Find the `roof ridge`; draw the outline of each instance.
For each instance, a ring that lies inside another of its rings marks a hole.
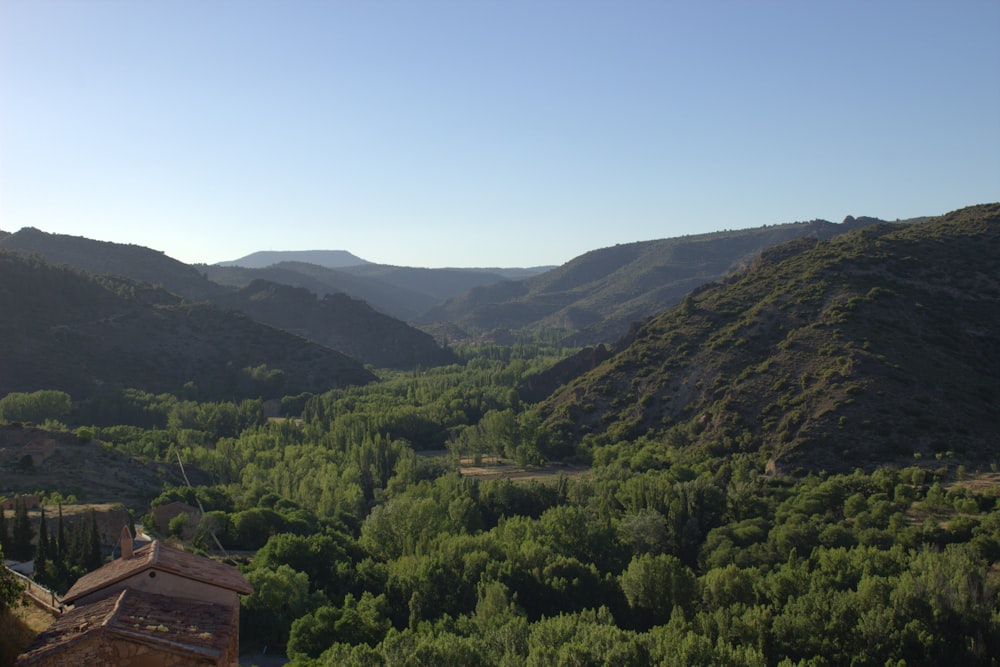
[[[120,614],[124,599],[129,591],[129,588],[124,588],[119,594],[110,612],[101,624],[105,628],[110,628],[117,619]]]

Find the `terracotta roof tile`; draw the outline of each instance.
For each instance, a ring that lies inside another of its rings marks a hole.
[[[68,649],[81,638],[94,633],[105,633],[113,638],[121,638],[150,646],[162,651],[216,660],[225,653],[234,622],[234,610],[227,606],[125,589],[117,595],[74,609],[61,616],[46,630],[38,635],[32,645],[19,658],[19,664],[31,664],[35,659]]]
[[[235,567],[167,546],[158,541],[154,541],[148,545],[136,550],[131,558],[115,560],[80,578],[63,597],[63,601],[68,604],[76,600],[148,569],[155,569],[234,591],[241,594],[248,594],[253,591],[244,577]]]

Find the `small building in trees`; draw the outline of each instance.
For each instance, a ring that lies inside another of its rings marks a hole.
[[[126,527],[122,532],[122,557],[78,579],[63,598],[64,603],[75,607],[62,616],[19,657],[17,665],[48,666],[71,664],[170,667],[177,665],[238,665],[240,594],[250,594],[253,590],[235,567],[173,548],[157,540],[133,552],[131,535]]]
[[[37,495],[17,495],[7,498],[0,501],[0,509],[11,511],[15,511],[18,503],[23,502],[24,506],[27,510],[39,510],[41,507],[41,498]]]
[[[169,503],[152,508],[151,511],[156,523],[155,529],[164,535],[168,534],[170,522],[175,518],[183,514],[191,517],[192,522],[196,523],[201,518],[201,512],[199,508],[180,501],[174,501]]]

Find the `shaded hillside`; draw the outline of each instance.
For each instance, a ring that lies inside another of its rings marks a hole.
[[[90,502],[121,502],[130,507],[143,507],[161,492],[165,483],[183,486],[185,482],[178,465],[152,461],[138,461],[135,457],[95,441],[83,442],[73,433],[14,425],[0,425],[0,488],[12,493],[33,493],[41,489],[73,489],[78,498]],[[190,464],[184,468],[189,480],[194,484],[206,484],[212,482],[205,473]]]
[[[286,261],[262,268],[246,268],[238,266],[198,266],[212,280],[225,286],[245,287],[255,280],[264,280],[304,288],[319,295],[342,292],[352,297],[365,301],[381,312],[406,321],[413,321],[446,299],[466,292],[476,287],[495,284],[510,278],[536,274],[546,269],[432,269],[388,266],[369,263],[335,269],[304,262]]]
[[[918,225],[880,224],[824,241],[800,239],[765,252],[747,271],[697,291],[675,308],[644,323],[609,359],[557,391],[541,407],[564,448],[588,433],[607,443],[647,436],[656,448],[671,445],[715,455],[752,450],[785,465],[836,470],[895,460],[912,462],[915,457],[953,456],[982,460],[996,455],[1000,428],[1000,203],[967,208]]]
[[[188,299],[200,300],[224,291],[195,269],[160,252],[141,246],[97,241],[81,237],[48,233],[32,228],[25,228],[6,237],[0,237],[0,249],[26,254],[36,253],[51,264],[68,266],[96,274],[111,274],[124,276],[163,287],[167,290]]]
[[[562,330],[566,335],[566,343],[577,345],[614,341],[625,333],[630,323],[658,313],[675,304],[699,285],[715,280],[744,265],[765,248],[799,237],[826,238],[877,221],[867,218],[856,219],[848,217],[842,224],[814,221],[618,245],[589,252],[558,268],[528,279],[476,288],[431,310],[417,321],[421,325],[448,322],[473,330],[536,328]]]
[[[307,250],[305,251],[259,251],[235,260],[230,261],[218,262],[218,266],[237,266],[247,268],[263,268],[284,262],[290,262],[309,263],[328,268],[339,268],[370,263],[346,251],[342,250]]]
[[[297,262],[286,262],[264,268],[254,269],[239,267],[199,266],[211,280],[226,286],[244,288],[257,279],[306,289],[321,296],[326,294],[343,293],[366,302],[379,311],[402,320],[412,320],[441,300],[418,291],[386,283],[378,279],[350,274],[341,269],[332,269],[312,264]]]
[[[306,289],[259,280],[234,293],[215,301],[218,305],[244,312],[255,320],[296,334],[342,352],[364,363],[383,368],[413,369],[418,366],[436,366],[455,362],[456,358],[437,344],[431,336],[413,328],[401,321],[378,312],[366,303],[341,293],[329,294],[319,298]]]
[[[544,273],[554,267],[480,269],[476,268],[433,268],[403,267],[373,264],[349,267],[344,270],[358,276],[373,278],[402,289],[415,290],[432,297],[435,305],[440,301],[457,296],[477,287],[492,285],[505,280],[518,280]]]
[[[66,391],[79,400],[109,386],[134,387],[154,392],[177,391],[190,382],[199,397],[274,397],[372,381],[374,377],[357,362],[333,350],[205,304],[192,305],[167,292],[122,278],[97,277],[6,252],[0,252],[0,363],[0,393],[52,388]]]

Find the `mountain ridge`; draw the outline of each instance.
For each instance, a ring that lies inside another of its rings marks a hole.
[[[624,334],[630,324],[670,307],[699,285],[719,279],[750,261],[763,249],[800,236],[828,237],[877,222],[874,218],[849,216],[840,224],[819,220],[628,243],[590,251],[550,271],[515,283],[507,282],[475,288],[432,309],[415,322],[426,329],[439,322],[446,322],[472,330],[535,328],[562,331],[565,343],[571,345],[589,345],[612,342]]]
[[[351,266],[368,264],[369,262],[345,250],[318,250],[284,251],[258,251],[234,260],[218,262],[214,265],[223,267],[236,266],[247,268],[265,268],[272,265],[291,261],[308,263],[329,268],[342,268]]]
[[[137,245],[98,241],[83,237],[48,233],[29,226],[14,233],[0,237],[0,249],[26,254],[36,253],[44,257],[48,263],[73,267],[95,274],[115,274],[129,277],[154,285],[158,284],[170,291],[188,299],[201,300],[219,294],[224,290],[193,267],[170,257],[160,251]]]
[[[306,287],[322,296],[337,291],[322,279],[324,273],[341,276],[349,281],[364,282],[350,275],[308,264],[297,265],[305,268],[286,270],[281,268],[257,269],[196,267],[186,265],[159,252],[141,246],[95,241],[81,237],[45,233],[33,228],[25,228],[16,234],[0,239],[0,248],[26,256],[36,255],[49,263],[67,266],[95,275],[102,275],[106,281],[117,275],[155,285],[192,302],[206,302],[234,309],[240,301],[240,291],[234,286],[223,285],[211,279],[209,271],[246,274],[250,276],[278,274],[276,282],[299,283],[294,287]],[[424,332],[348,298],[332,298],[319,301],[294,297],[289,300],[302,306],[300,311],[269,302],[246,300],[240,302],[245,311],[262,323],[287,331],[348,354],[358,354],[364,363],[386,363],[395,368],[407,368],[453,362],[451,357]],[[420,295],[403,293],[400,289],[385,287],[385,292],[403,302],[420,302]],[[295,292],[284,291],[291,298]]]
[[[0,251],[0,311],[7,315],[0,320],[0,394],[48,389],[64,390],[77,399],[91,397],[112,386],[131,387],[153,392],[181,392],[186,384],[203,399],[235,396],[277,398],[288,394],[323,391],[331,387],[372,382],[375,376],[344,354],[206,303],[191,303],[167,291],[120,276],[98,276],[7,251]]]
[[[343,293],[329,293],[319,296],[304,288],[256,279],[245,287],[214,301],[216,305],[245,313],[256,321],[285,330],[339,351],[366,364],[381,368],[409,370],[419,366],[438,366],[457,362],[455,355],[441,348],[430,335],[414,329],[400,320],[377,311],[364,301],[353,298]]]
[[[582,438],[602,443],[636,440],[717,456],[746,452],[766,456],[776,464],[834,470],[892,459],[957,455],[980,459],[995,451],[995,433],[999,430],[1000,314],[1000,203],[966,208],[920,224],[880,223],[825,240],[801,238],[765,251],[745,270],[694,291],[675,307],[634,326],[632,332],[598,359],[578,358],[574,378],[565,361],[560,387],[541,403],[540,411],[557,436],[555,449],[563,455],[571,453],[566,444]]]

